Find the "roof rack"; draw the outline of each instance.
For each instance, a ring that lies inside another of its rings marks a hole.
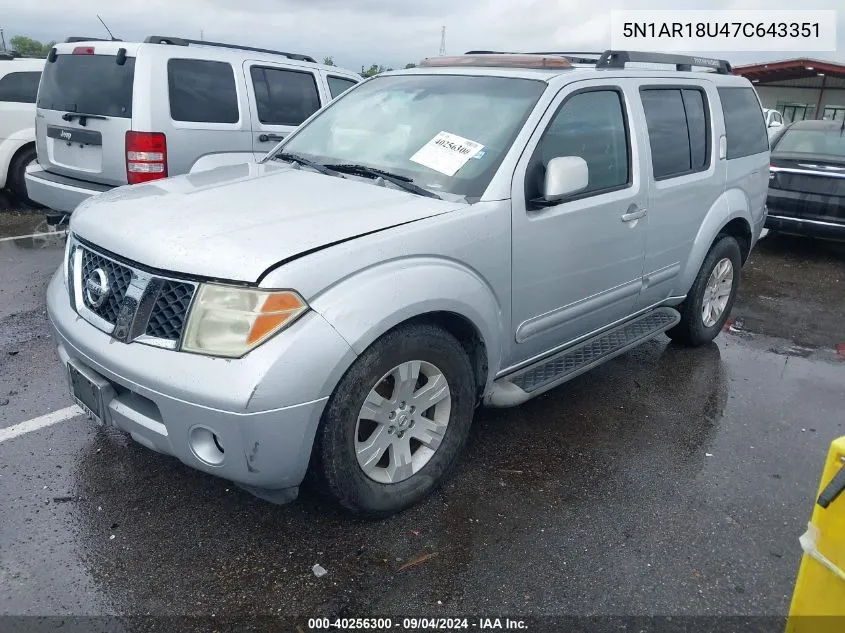
[[[533,52],[527,54],[550,55],[573,56],[581,56],[586,55],[598,57],[604,53],[601,51],[543,51],[541,52]]]
[[[427,58],[420,63],[420,67],[494,67],[548,69],[557,69],[572,68],[572,65],[568,59],[560,56],[547,56],[524,54],[497,53],[495,54],[483,53],[452,56],[439,56]]]
[[[693,66],[712,68],[719,74],[732,74],[732,67],[728,61],[719,59],[672,54],[616,50],[606,50],[596,63],[596,68],[605,68],[624,69],[627,63],[635,62],[642,63],[655,63],[675,65],[677,71],[691,71]]]
[[[627,63],[635,62],[640,63],[654,63],[675,65],[677,71],[690,71],[693,66],[711,68],[720,74],[732,74],[732,67],[728,61],[717,59],[674,54],[616,50],[607,50],[603,52],[568,52],[562,51],[519,53],[530,55],[552,55],[565,57],[573,63],[595,64],[597,68],[605,68],[624,69]],[[488,50],[473,50],[464,54],[469,55],[478,55],[517,54],[508,52]]]
[[[465,52],[465,55],[482,55],[486,54],[497,55],[528,54],[528,55],[559,56],[567,58],[570,62],[575,63],[591,64],[595,63],[602,54],[601,52],[563,52],[559,51],[549,52],[544,51],[542,52],[518,53],[501,51],[485,50],[473,50]]]
[[[144,43],[150,43],[179,46],[197,45],[210,46],[265,53],[283,56],[295,60],[313,63],[317,63],[315,59],[307,55],[298,54],[268,49],[202,40],[198,40],[166,36],[151,35],[144,39]]]
[[[78,36],[71,36],[66,39],[64,43],[71,43],[93,41],[122,41],[120,40],[113,40],[105,38],[90,37]]]

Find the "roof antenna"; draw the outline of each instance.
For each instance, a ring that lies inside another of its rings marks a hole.
[[[106,24],[98,14],[97,16],[96,16],[110,36],[112,41],[121,41],[114,37],[114,36]]]

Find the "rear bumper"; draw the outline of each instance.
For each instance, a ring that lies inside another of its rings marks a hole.
[[[810,220],[784,216],[770,213],[767,218],[765,226],[771,230],[787,232],[814,237],[836,239],[845,239],[845,224],[841,224],[814,220]]]
[[[111,186],[83,181],[51,173],[38,166],[28,169],[25,177],[28,195],[30,199],[50,209],[70,213],[80,204],[92,196],[113,189]]]

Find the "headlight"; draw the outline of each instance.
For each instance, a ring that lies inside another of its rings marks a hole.
[[[66,245],[64,253],[64,257],[62,266],[63,268],[63,274],[65,286],[67,288],[69,288],[69,282],[70,262],[69,260],[73,243],[72,235],[69,232],[66,237]]]
[[[182,350],[215,356],[240,357],[295,321],[308,308],[305,302],[297,293],[290,291],[269,291],[212,284],[201,284],[191,308],[182,345]]]

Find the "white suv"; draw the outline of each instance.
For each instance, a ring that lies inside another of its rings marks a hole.
[[[38,165],[26,172],[26,183],[31,199],[52,209],[69,213],[86,198],[122,185],[142,183],[225,163],[254,162],[329,101],[362,80],[361,76],[349,70],[319,64],[310,56],[238,45],[151,35],[140,43],[71,38],[51,49],[39,87],[35,119]]]
[[[19,200],[28,201],[24,177],[27,166],[35,162],[36,158],[34,121],[36,96],[41,75],[45,63],[43,59],[20,58],[6,53],[0,53],[0,189],[8,187]]]

